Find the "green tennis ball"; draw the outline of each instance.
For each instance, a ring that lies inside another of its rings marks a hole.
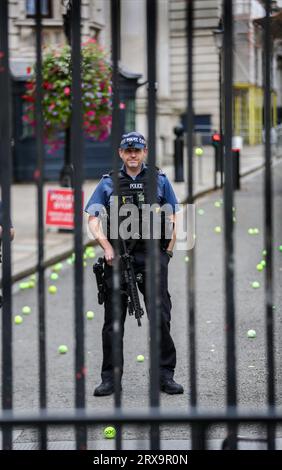
[[[56,272],[52,272],[50,276],[50,279],[55,281],[56,280],[59,278],[58,274]]]
[[[36,281],[36,275],[34,274],[30,276],[30,280],[32,281]]]
[[[249,338],[256,338],[256,331],[252,329],[250,329],[249,331],[248,329],[247,336]]]
[[[255,234],[254,233],[254,229],[253,228],[249,228],[248,230],[248,234],[251,235]]]
[[[94,317],[94,312],[92,311],[87,311],[86,316],[88,320],[92,320]]]
[[[258,281],[254,281],[253,283],[252,281],[252,286],[254,289],[258,289],[260,287],[260,283]]]
[[[73,264],[73,262],[72,258],[68,258],[67,261],[67,262],[69,265]]]
[[[20,284],[20,289],[22,290],[30,288],[29,287],[29,282],[23,282],[21,283]]]
[[[31,280],[28,282],[28,288],[34,288],[35,286],[35,282]]]
[[[204,153],[202,148],[201,147],[197,147],[195,150],[195,154],[198,156],[202,156],[203,154]]]
[[[14,318],[14,319],[15,324],[21,324],[23,321],[23,317],[19,315],[16,315]]]
[[[259,229],[257,228],[253,228],[253,234],[255,235],[259,234]]]
[[[138,363],[139,362],[144,362],[144,358],[145,359],[143,355],[138,355],[136,359]]]
[[[61,354],[66,354],[68,351],[68,347],[65,345],[60,345],[58,348],[58,352]]]
[[[256,268],[258,271],[262,271],[264,267],[261,263],[258,263],[256,267]]]
[[[233,221],[235,224],[236,220],[236,217],[233,217]]]
[[[22,309],[22,313],[26,315],[29,315],[31,312],[31,308],[28,306],[24,306]]]
[[[186,261],[184,262],[189,262],[189,257],[187,256],[185,256],[184,260]]]
[[[83,261],[83,266],[86,267],[87,267],[87,262],[85,261]]]
[[[54,294],[57,292],[57,287],[53,285],[50,285],[48,289],[49,293]]]
[[[280,245],[278,249],[279,249],[280,252],[282,252],[282,245]]]
[[[216,226],[214,229],[215,233],[221,233],[221,227],[220,226]]]
[[[266,262],[267,261],[263,260],[259,263],[264,267],[266,266]]]
[[[263,256],[266,256],[267,255],[267,251],[265,250],[263,250],[262,253]]]
[[[198,214],[200,215],[202,215],[206,212],[202,209],[198,209]]]
[[[95,256],[96,256],[94,252],[90,252],[89,254],[88,252],[88,257],[91,258],[95,258]]]
[[[63,266],[62,263],[56,263],[52,268],[53,271],[57,272],[61,270]]]
[[[218,208],[222,207],[221,206],[221,202],[219,201],[215,201],[214,206]]]
[[[105,438],[108,439],[114,439],[116,435],[116,431],[114,427],[110,426],[109,426],[105,428],[103,432]]]

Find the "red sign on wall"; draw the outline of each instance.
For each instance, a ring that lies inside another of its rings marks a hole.
[[[74,190],[66,188],[67,189],[49,189],[47,193],[46,208],[46,216],[45,220],[46,226],[50,226],[60,228],[70,229],[74,229]],[[82,193],[82,201],[84,198],[84,193]]]

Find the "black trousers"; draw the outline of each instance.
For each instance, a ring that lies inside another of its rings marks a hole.
[[[161,303],[160,322],[160,374],[161,378],[173,378],[176,363],[176,351],[174,343],[170,333],[171,311],[172,304],[168,290],[168,263],[170,258],[165,252],[161,251],[160,254],[160,299]],[[104,326],[102,332],[103,354],[102,373],[101,371],[102,380],[113,380],[113,330],[112,283],[112,267],[106,265],[105,270],[106,289]],[[133,253],[134,259],[133,265],[135,274],[141,273],[143,278],[143,283],[138,283],[138,287],[143,296],[148,316],[150,319],[150,313],[148,310],[148,300],[146,296],[146,282],[145,259],[145,254],[137,252]],[[123,346],[124,326],[127,310],[127,296],[121,293],[121,375],[123,371]]]

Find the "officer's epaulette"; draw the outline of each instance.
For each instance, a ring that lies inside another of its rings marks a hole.
[[[163,171],[163,170],[156,166],[155,168],[156,168],[158,174],[162,176],[166,176],[166,175]]]

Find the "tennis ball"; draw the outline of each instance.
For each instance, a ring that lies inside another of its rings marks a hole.
[[[266,266],[266,262],[267,261],[263,260],[259,263],[264,267]]]
[[[36,281],[36,275],[34,274],[30,276],[30,280],[32,281]]]
[[[201,147],[197,147],[195,150],[195,154],[198,156],[202,156],[203,154],[204,153],[202,148]]]
[[[96,256],[94,252],[89,252],[88,254],[88,258],[95,258],[95,256]]]
[[[235,224],[236,220],[236,217],[233,217],[233,221]]]
[[[219,201],[215,201],[214,206],[218,208],[222,207],[221,206],[221,202]]]
[[[249,338],[256,338],[256,331],[252,329],[250,329],[249,331],[248,329],[247,336]]]
[[[189,262],[189,257],[187,256],[185,256],[184,260],[186,261],[184,262]]]
[[[86,315],[87,319],[91,320],[92,319],[94,318],[94,312],[92,311],[87,311]]]
[[[202,215],[206,212],[202,209],[198,209],[198,214],[200,215]]]
[[[116,435],[116,431],[114,427],[110,426],[109,426],[105,428],[103,432],[105,438],[110,439],[114,439]]]
[[[142,355],[138,355],[136,359],[138,363],[139,362],[144,362],[144,356]]]
[[[57,272],[61,270],[63,266],[62,263],[56,263],[52,268],[53,271]]]
[[[215,233],[221,233],[221,227],[220,226],[216,226],[214,229]]]
[[[19,315],[16,315],[14,318],[14,319],[15,324],[21,324],[23,321],[23,317]]]
[[[248,234],[253,235],[254,233],[254,229],[253,228],[249,228],[248,230]]]
[[[257,228],[253,228],[253,234],[256,234],[254,235],[259,234],[259,229]]]
[[[68,347],[65,345],[60,345],[58,348],[58,352],[61,354],[66,354],[68,351]]]
[[[279,249],[280,252],[282,252],[282,245],[280,245],[278,249]]]
[[[258,281],[254,281],[253,283],[252,281],[252,286],[255,290],[256,289],[260,287],[260,283]]]
[[[29,282],[24,282],[20,283],[20,289],[25,290],[23,289],[28,289],[29,287]]]
[[[256,267],[256,268],[258,271],[262,271],[264,267],[261,263],[258,263]]]
[[[267,252],[266,250],[263,250],[262,253],[263,256],[266,256]]]
[[[73,265],[73,259],[72,258],[68,258],[67,261],[67,263],[71,265],[72,263]]]
[[[29,315],[31,312],[31,308],[28,306],[24,306],[22,309],[22,313],[26,315]]]
[[[49,293],[54,294],[57,292],[57,287],[53,285],[50,285],[48,289]]]
[[[52,272],[50,276],[50,279],[55,281],[56,280],[59,278],[58,274],[56,272]]]
[[[35,281],[30,280],[28,283],[28,288],[34,288],[35,286]]]

